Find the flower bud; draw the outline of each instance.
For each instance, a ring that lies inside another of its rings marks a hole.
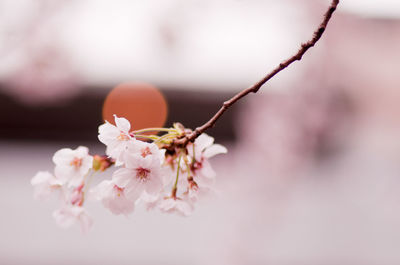
[[[112,166],[115,162],[115,160],[106,156],[95,155],[93,158],[93,170],[96,171],[104,171],[108,168]]]
[[[189,178],[188,176],[189,189],[194,190],[198,190],[198,185],[194,180],[192,176],[190,176]]]

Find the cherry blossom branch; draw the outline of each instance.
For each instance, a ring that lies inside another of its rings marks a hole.
[[[312,39],[311,39],[305,43],[303,43],[297,53],[292,56],[281,63],[274,69],[263,78],[259,81],[253,85],[235,95],[230,99],[224,102],[222,106],[218,111],[211,119],[201,126],[196,128],[194,131],[188,134],[184,137],[180,139],[175,140],[173,144],[179,146],[184,146],[188,143],[194,141],[197,137],[208,129],[214,126],[217,120],[222,116],[225,111],[235,103],[250,93],[257,93],[258,91],[264,84],[281,71],[288,67],[291,64],[296,61],[300,61],[309,48],[313,47],[316,44],[323,34],[326,28],[328,23],[337,7],[339,0],[332,0],[332,1],[327,11],[325,12],[323,20],[319,26],[314,32]]]
[[[149,128],[130,132],[131,124],[125,118],[114,116],[116,126],[107,122],[99,126],[99,140],[107,146],[106,156],[91,156],[87,147],[80,146],[75,150],[64,148],[55,153],[52,160],[55,164],[54,174],[47,171],[40,171],[32,178],[31,183],[35,188],[35,198],[46,198],[54,191],[60,192],[63,197],[63,207],[53,212],[53,216],[58,224],[63,227],[67,227],[76,222],[80,222],[83,232],[87,231],[93,222],[84,207],[85,195],[90,193],[115,215],[122,214],[126,215],[132,213],[136,204],[140,202],[150,209],[156,206],[162,211],[170,213],[174,212],[184,216],[190,215],[193,210],[199,194],[211,190],[211,186],[200,179],[205,178],[213,180],[215,176],[208,173],[212,171],[207,161],[211,156],[228,152],[226,148],[217,144],[213,144],[214,138],[202,133],[214,125],[227,109],[236,102],[250,93],[255,93],[271,78],[295,61],[300,60],[307,50],[315,45],[322,35],[340,0],[333,0],[325,15],[324,19],[310,40],[302,45],[296,54],[283,62],[258,82],[224,102],[222,108],[207,122],[193,131],[186,129],[181,123],[174,123],[173,128]],[[104,180],[95,187],[88,191],[91,181],[90,172],[103,171],[114,165],[121,167],[113,173],[111,180]],[[148,134],[152,132],[160,132],[164,135]],[[171,195],[164,193],[171,188]]]

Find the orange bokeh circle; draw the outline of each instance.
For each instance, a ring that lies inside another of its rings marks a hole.
[[[144,83],[124,83],[115,87],[108,95],[105,100],[103,107],[103,119],[114,124],[114,119],[113,115],[115,114],[119,117],[123,117],[129,120],[131,124],[131,130],[135,130],[153,127],[163,127],[166,121],[168,110],[167,103],[162,93],[154,86]]]

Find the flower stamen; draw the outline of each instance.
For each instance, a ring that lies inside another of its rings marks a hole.
[[[82,165],[83,160],[84,159],[75,157],[70,163],[70,165],[75,167],[77,169],[81,167]]]
[[[141,155],[144,159],[147,155],[151,155],[152,153],[149,147],[146,147],[142,149],[141,151]]]
[[[124,189],[116,185],[114,185],[114,190],[115,190],[118,197],[122,196],[121,195],[124,191]]]
[[[123,132],[121,132],[119,136],[118,135],[117,140],[121,141],[125,141],[130,140],[129,136],[128,136]]]
[[[150,170],[145,168],[140,167],[136,169],[136,177],[143,181],[146,181],[150,172]]]

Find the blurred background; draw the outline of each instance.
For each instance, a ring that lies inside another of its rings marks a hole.
[[[192,217],[185,218],[137,209],[129,218],[113,216],[99,204],[89,203],[88,210],[96,221],[89,235],[82,235],[78,226],[65,230],[58,228],[50,215],[59,202],[34,202],[30,180],[38,170],[52,170],[51,156],[62,147],[89,146],[92,154],[104,154],[104,147],[97,141],[97,126],[102,123],[103,101],[116,85],[128,82],[145,83],[157,88],[164,96],[167,107],[166,127],[178,120],[191,129],[202,124],[218,110],[223,101],[252,84],[297,50],[301,42],[308,40],[319,23],[330,1],[324,0],[190,0],[148,1],[102,0],[0,0],[0,216],[0,264],[270,264],[283,265],[356,264],[365,265],[400,264],[400,73],[400,2],[395,0],[375,1],[356,0],[342,1],[321,41],[302,58],[273,79],[256,94],[251,94],[232,107],[208,133],[228,147],[228,154],[217,157],[212,162],[218,176],[218,193],[200,202]],[[144,120],[157,112],[155,107],[153,112],[136,110]]]

